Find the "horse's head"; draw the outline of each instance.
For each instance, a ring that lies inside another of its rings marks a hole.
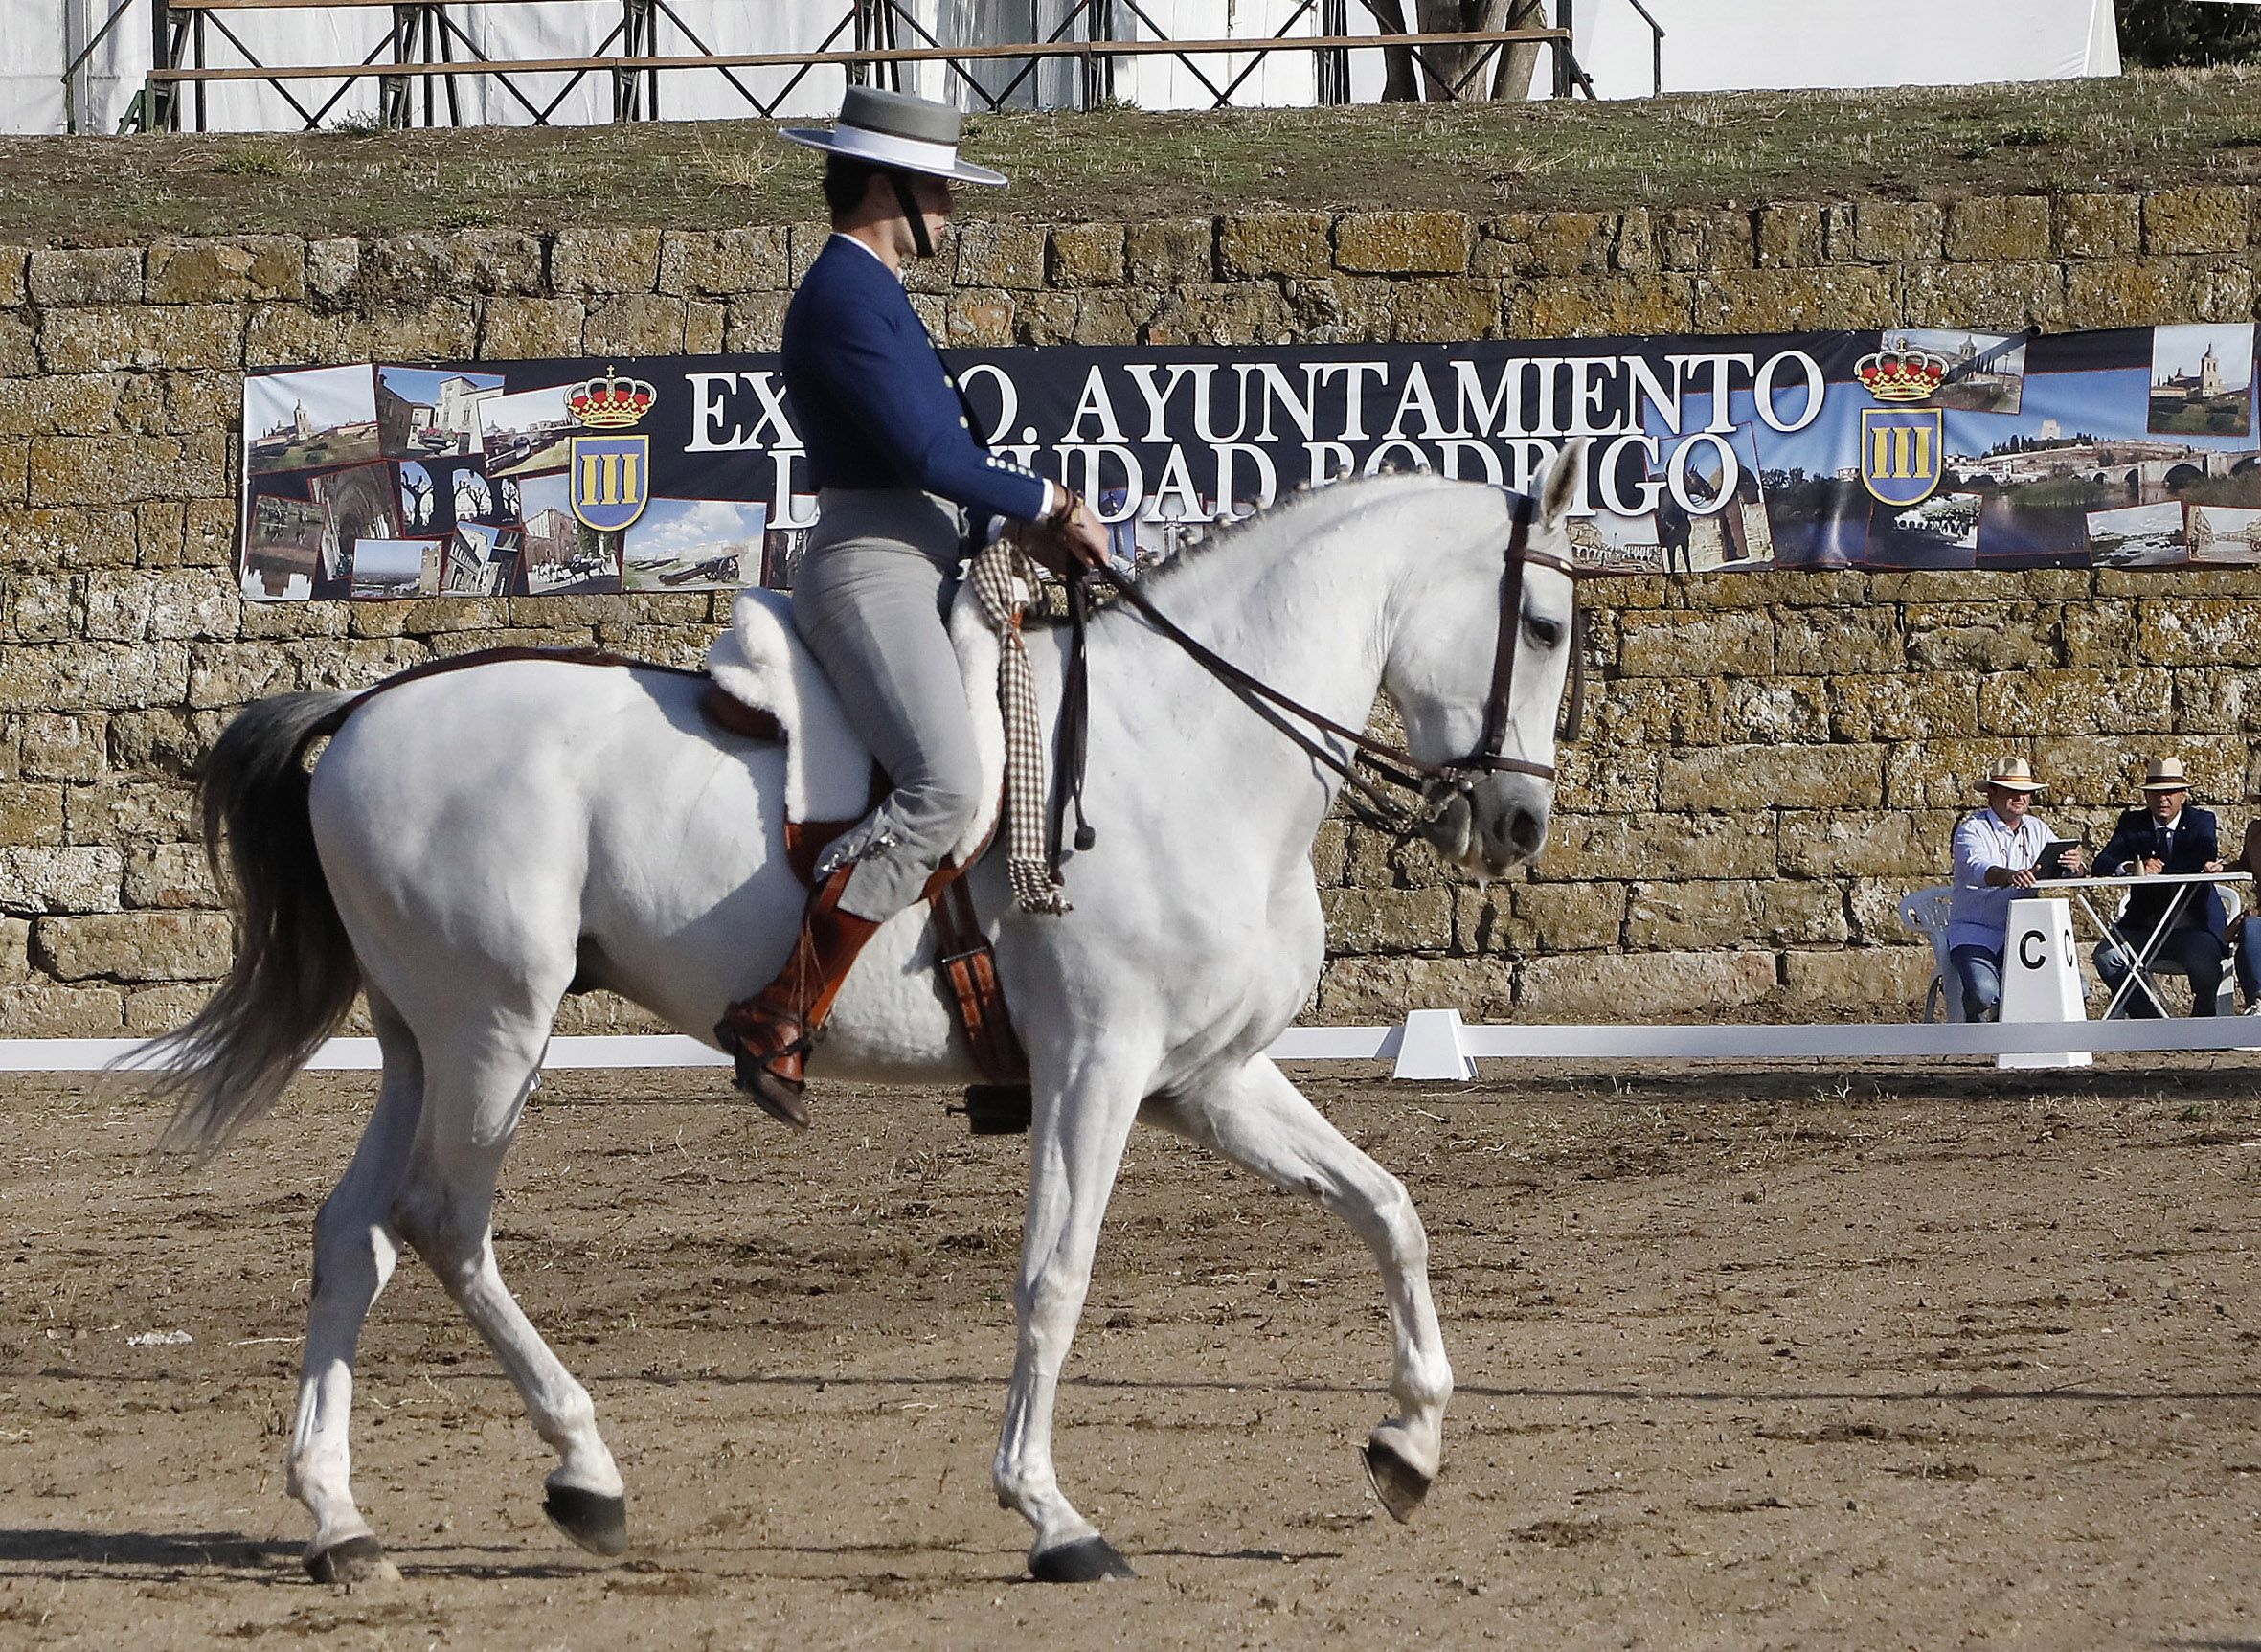
[[[1546,838],[1552,801],[1558,711],[1578,643],[1576,597],[1566,520],[1583,489],[1587,443],[1572,441],[1543,474],[1528,504],[1492,490],[1483,508],[1466,518],[1474,532],[1456,532],[1424,554],[1415,590],[1392,644],[1384,681],[1406,724],[1411,752],[1425,762],[1469,766],[1458,781],[1434,782],[1426,836],[1447,862],[1471,874],[1495,876],[1536,856]],[[1521,557],[1515,556],[1517,509],[1529,510]]]

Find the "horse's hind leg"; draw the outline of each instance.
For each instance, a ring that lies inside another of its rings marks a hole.
[[[492,1248],[491,1212],[499,1168],[535,1082],[550,1023],[546,1013],[464,1029],[429,1051],[429,1097],[407,1183],[394,1208],[398,1227],[476,1327],[520,1394],[537,1433],[558,1455],[559,1466],[548,1475],[545,1511],[567,1536],[597,1554],[617,1555],[627,1547],[623,1482],[598,1428],[592,1398],[545,1344],[501,1279]]]
[[[1440,1463],[1443,1417],[1453,1382],[1428,1284],[1426,1233],[1403,1185],[1340,1134],[1268,1058],[1258,1057],[1212,1086],[1147,1105],[1150,1120],[1207,1145],[1287,1191],[1308,1195],[1349,1224],[1370,1248],[1383,1276],[1393,1336],[1393,1369],[1391,1392],[1400,1412],[1374,1429],[1364,1456],[1372,1482],[1388,1513],[1401,1522],[1409,1519],[1426,1496]]]
[[[350,1490],[350,1423],[356,1345],[368,1313],[392,1274],[400,1245],[388,1214],[410,1155],[422,1098],[424,1073],[416,1042],[391,1007],[373,993],[370,1006],[384,1061],[378,1099],[344,1177],[321,1209],[314,1226],[314,1257],[300,1395],[288,1460],[288,1487],[313,1513],[316,1527],[305,1555],[305,1568],[320,1582],[347,1582],[395,1574]]]

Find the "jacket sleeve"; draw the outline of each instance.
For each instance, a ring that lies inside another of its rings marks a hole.
[[[836,385],[861,387],[861,393],[842,396],[857,424],[895,469],[916,486],[976,512],[1030,521],[1042,514],[1047,484],[1036,473],[986,453],[973,439],[938,357],[925,339],[906,337],[887,315],[867,305],[839,304],[828,306],[823,320],[829,333],[826,348]]]
[[[2219,858],[2218,824],[2211,811],[2192,810],[2192,830],[2190,834],[2190,847],[2182,856],[2189,861],[2189,870],[2195,871]]]
[[[2111,837],[2095,858],[2093,865],[2096,874],[2102,876],[2119,875],[2137,856],[2129,840],[2132,829],[2143,817],[2140,812],[2131,813],[2123,812],[2116,824]]]

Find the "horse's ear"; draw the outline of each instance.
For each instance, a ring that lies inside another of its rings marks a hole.
[[[1547,524],[1560,523],[1582,496],[1591,439],[1581,437],[1569,441],[1543,477],[1540,487],[1540,518]]]

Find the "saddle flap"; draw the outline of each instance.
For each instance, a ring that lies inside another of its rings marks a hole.
[[[783,744],[786,740],[785,730],[771,713],[747,704],[727,691],[711,678],[701,695],[700,707],[703,714],[718,727],[734,735],[764,743]]]

